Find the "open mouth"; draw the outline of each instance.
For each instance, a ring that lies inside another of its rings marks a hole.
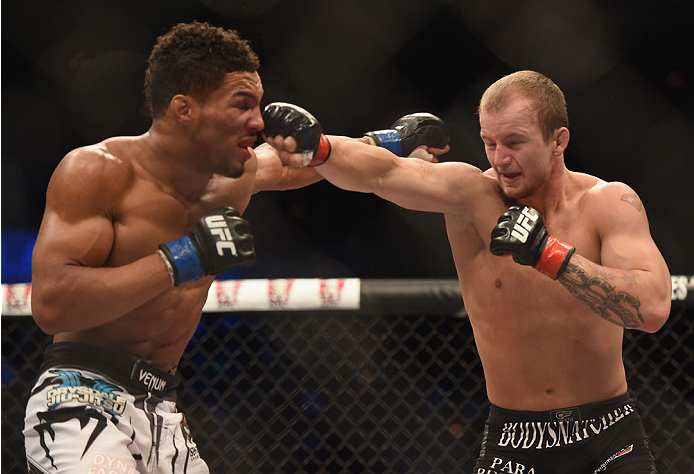
[[[252,147],[254,145],[255,141],[255,139],[247,139],[240,142],[239,143],[239,147],[244,148]]]
[[[504,181],[511,181],[515,179],[520,176],[521,173],[501,173],[501,176]]]

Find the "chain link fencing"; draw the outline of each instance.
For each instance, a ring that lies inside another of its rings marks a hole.
[[[481,365],[476,350],[469,321],[461,312],[445,314],[416,313],[419,305],[411,304],[394,314],[387,312],[388,304],[379,304],[377,314],[372,311],[342,311],[205,313],[178,369],[184,383],[179,391],[179,407],[185,413],[201,453],[214,473],[435,473],[472,472],[479,449],[488,407]],[[677,474],[694,473],[694,309],[675,305],[667,325],[656,334],[625,331],[624,359],[630,387],[644,421],[659,472]],[[50,338],[41,332],[29,316],[2,316],[2,472],[23,472],[25,468],[22,431],[25,403]]]

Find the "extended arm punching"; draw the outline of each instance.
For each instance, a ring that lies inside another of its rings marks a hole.
[[[424,211],[447,213],[465,213],[468,208],[465,203],[474,199],[482,179],[482,172],[473,166],[459,162],[434,164],[425,159],[403,160],[384,147],[367,145],[364,140],[331,135],[327,137],[330,144],[330,154],[313,168],[334,185],[346,190],[376,194],[405,208]],[[411,156],[427,145],[430,152],[437,154],[447,151],[448,130],[441,120],[429,114],[411,114],[396,121],[392,130],[367,133],[367,137],[374,134],[387,137],[383,139],[392,149],[394,141],[401,141],[398,146],[402,154],[416,147]],[[305,127],[286,127],[286,121],[274,119],[287,113],[302,115],[309,113],[295,106],[282,114],[271,104],[266,110],[270,109],[273,113],[264,113],[265,128],[264,133],[266,140],[278,149],[283,160],[295,166],[303,166],[304,154],[295,152],[302,149],[292,142],[304,139]],[[313,134],[311,150],[317,153],[321,135]],[[311,115],[304,123],[317,123]],[[295,119],[291,122],[298,125],[302,120]],[[286,108],[289,104],[281,104],[280,108]]]

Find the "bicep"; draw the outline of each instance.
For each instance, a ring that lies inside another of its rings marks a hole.
[[[403,207],[414,210],[459,215],[472,210],[474,199],[482,195],[483,178],[480,170],[470,165],[458,162],[437,163],[430,163],[419,160],[401,160],[397,167],[382,178],[376,194]]]
[[[74,215],[68,218],[58,210],[47,206],[34,250],[33,261],[34,271],[40,273],[43,268],[55,270],[57,266],[68,265],[76,265],[90,267],[96,267],[103,266],[109,256],[114,240],[114,232],[111,220],[106,215],[84,215],[78,218]]]
[[[638,197],[631,189],[623,185],[621,188],[613,189],[602,198],[602,214],[599,220],[599,234],[601,241],[601,259],[602,265],[613,268],[628,270],[640,270],[654,273],[660,276],[668,273],[664,260],[652,238],[645,211]]]
[[[66,160],[60,164],[52,178],[47,191],[46,206],[41,226],[34,251],[33,263],[34,269],[39,275],[46,275],[45,269],[55,273],[63,265],[75,265],[91,267],[103,266],[110,254],[114,240],[114,229],[111,217],[111,209],[123,184],[123,177],[109,173],[110,164],[95,162],[94,157],[79,157]]]

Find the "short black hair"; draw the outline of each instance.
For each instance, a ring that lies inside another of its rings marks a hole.
[[[235,30],[229,30],[196,21],[189,23],[180,23],[173,27],[171,31],[159,37],[148,59],[148,66],[145,77],[145,95],[153,118],[161,117],[166,111],[172,97],[178,94],[187,94],[204,101],[211,92],[220,86],[224,77],[228,73],[238,71],[256,72],[261,65],[256,53],[252,50],[248,41],[241,38]]]

